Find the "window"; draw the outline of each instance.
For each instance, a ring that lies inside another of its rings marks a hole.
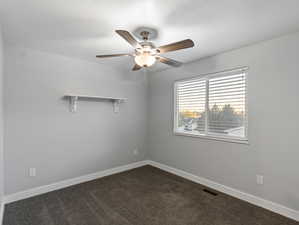
[[[192,136],[196,136],[224,140],[242,142],[247,143],[247,137],[247,68],[243,68],[224,72],[216,73],[185,80],[175,82],[175,108],[174,131],[177,134]]]

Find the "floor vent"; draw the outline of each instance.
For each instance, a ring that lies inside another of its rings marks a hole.
[[[215,196],[219,195],[217,193],[212,191],[208,189],[203,189],[203,191],[211,195]]]

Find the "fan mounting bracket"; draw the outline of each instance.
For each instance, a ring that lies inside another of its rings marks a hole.
[[[141,37],[142,35],[143,40],[147,41],[150,33],[147,31],[142,31],[140,34]]]
[[[134,36],[135,36],[144,41],[153,40],[157,38],[158,37],[158,33],[157,29],[148,27],[140,27],[136,28],[133,32]]]

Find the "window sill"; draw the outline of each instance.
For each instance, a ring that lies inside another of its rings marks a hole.
[[[211,140],[226,142],[232,143],[243,144],[249,145],[249,143],[248,139],[239,138],[221,137],[214,136],[210,135],[200,134],[197,135],[197,134],[186,133],[174,131],[174,135],[180,136],[184,136],[198,138],[206,139]]]

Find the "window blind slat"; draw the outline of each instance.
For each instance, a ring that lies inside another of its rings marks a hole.
[[[226,97],[231,96],[245,96],[244,93],[229,93],[231,94],[227,93],[229,94],[212,94],[208,96],[213,97],[223,97],[228,96]]]

